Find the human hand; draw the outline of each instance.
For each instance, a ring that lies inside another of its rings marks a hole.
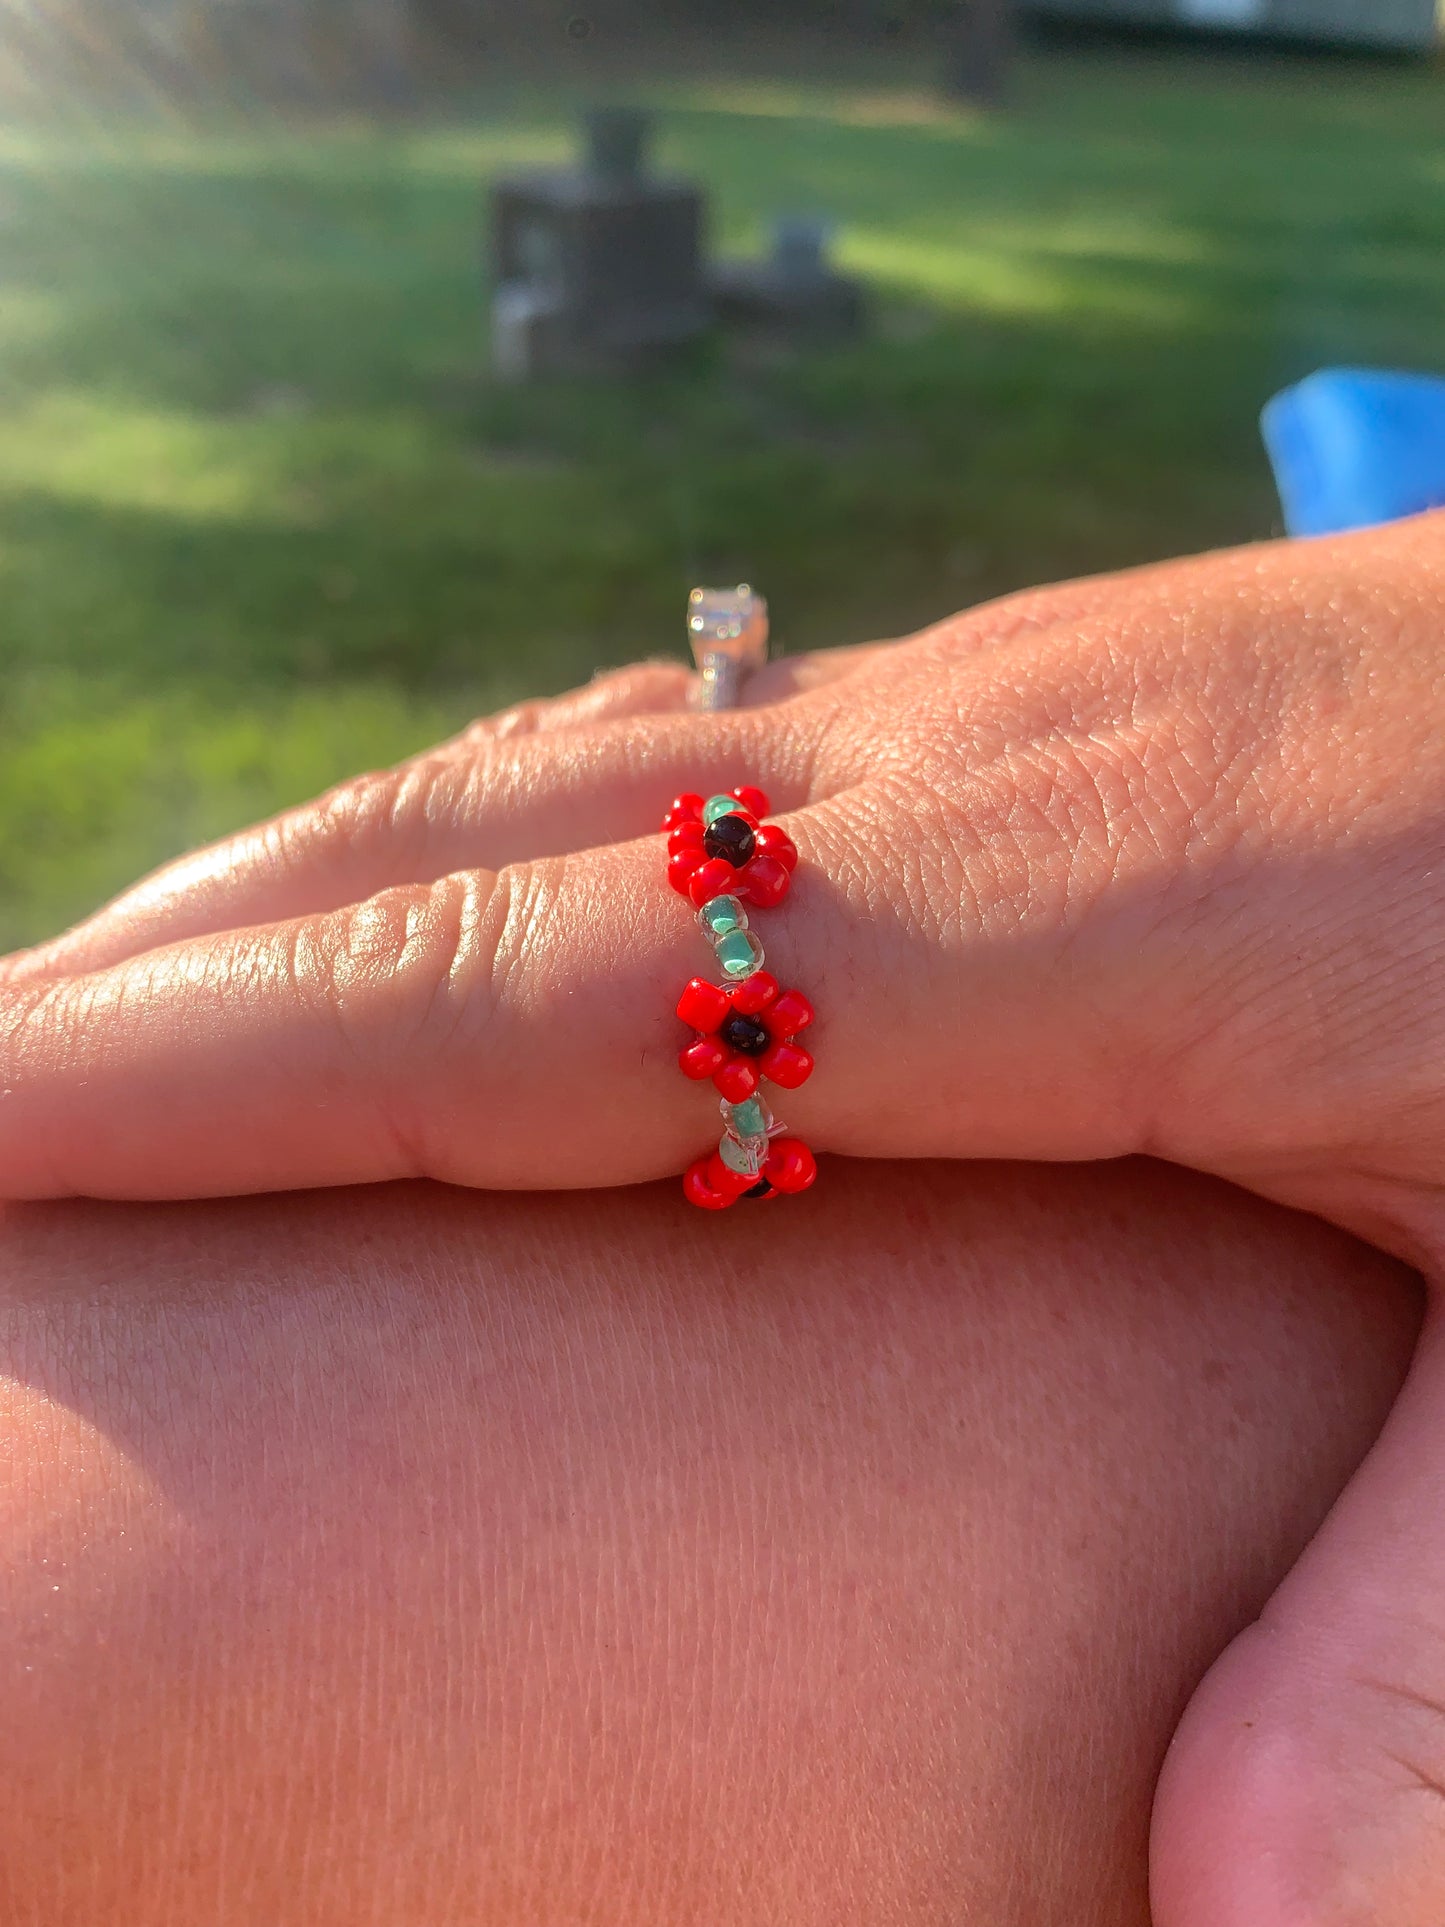
[[[795,1123],[821,1148],[862,1154],[1089,1158],[1146,1149],[1326,1213],[1419,1261],[1445,1233],[1435,1185],[1445,1159],[1445,993],[1435,995],[1434,946],[1445,927],[1445,879],[1434,864],[1445,789],[1438,716],[1445,543],[1430,519],[1344,542],[1260,548],[1042,591],[978,610],[901,644],[775,664],[753,685],[753,707],[713,717],[685,712],[682,669],[646,664],[552,703],[531,704],[159,873],[71,934],[6,966],[0,1080],[0,1188],[10,1194],[186,1195],[416,1175],[491,1186],[618,1183],[677,1170],[708,1133],[696,1091],[673,1073],[676,992],[705,960],[687,905],[666,888],[658,818],[675,791],[762,783],[803,855],[790,899],[758,919],[773,970],[816,1002],[818,1075],[788,1102]]]
[[[682,671],[652,665],[520,712],[165,871],[69,936],[9,964],[0,1029],[0,1188],[12,1195],[186,1195],[426,1174],[475,1186],[602,1185],[674,1172],[707,1141],[709,1108],[671,1066],[680,1037],[671,1006],[700,959],[690,911],[665,885],[659,815],[675,791],[762,784],[802,854],[793,893],[765,924],[770,968],[817,1003],[817,1075],[788,1101],[789,1123],[822,1150],[892,1156],[1095,1158],[1148,1150],[1331,1217],[1438,1275],[1445,1236],[1445,935],[1442,521],[1427,519],[1355,538],[1244,551],[1016,597],[891,647],[774,666],[740,713],[687,715]],[[1222,1661],[1175,1750],[1156,1834],[1160,1927],[1266,1927],[1337,1918],[1317,1897],[1348,1873],[1373,1923],[1440,1919],[1445,1848],[1423,1838],[1434,1809],[1397,1792],[1445,1778],[1445,1549],[1422,1530],[1445,1470],[1445,1349],[1433,1322],[1412,1382],[1374,1456],[1263,1623]]]

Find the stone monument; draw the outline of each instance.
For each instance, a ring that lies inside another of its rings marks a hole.
[[[797,339],[850,336],[858,332],[864,320],[864,296],[861,282],[837,269],[828,256],[833,232],[829,221],[809,214],[780,215],[773,224],[771,253],[754,259],[741,258],[720,261],[710,270],[709,283],[721,318]]]
[[[712,314],[703,276],[703,195],[696,185],[651,173],[646,162],[651,119],[641,111],[613,108],[593,111],[587,118],[587,148],[582,164],[572,169],[516,175],[497,182],[492,199],[492,254],[495,279],[493,342],[495,370],[505,378],[522,379],[540,373],[608,371],[634,366],[694,338],[707,327]]]

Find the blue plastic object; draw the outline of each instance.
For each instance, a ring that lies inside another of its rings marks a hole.
[[[1445,380],[1416,374],[1349,368],[1321,370],[1273,397],[1262,411],[1261,428],[1273,469],[1288,532],[1294,536],[1318,535],[1374,525],[1445,505]]]

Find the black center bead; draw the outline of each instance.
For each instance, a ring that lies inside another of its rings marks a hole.
[[[740,816],[728,815],[716,819],[706,830],[704,836],[704,850],[708,858],[721,858],[736,868],[742,868],[755,854],[756,840],[751,826]]]
[[[761,1055],[769,1045],[769,1034],[762,1024],[752,1016],[734,1012],[722,1025],[719,1033],[722,1039],[733,1051],[752,1056]]]

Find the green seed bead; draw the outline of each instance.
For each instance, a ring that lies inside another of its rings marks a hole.
[[[762,1138],[766,1135],[768,1124],[767,1114],[761,1100],[755,1097],[728,1107],[728,1117],[731,1130],[741,1140]]]
[[[735,981],[741,980],[753,974],[763,963],[763,946],[750,930],[736,929],[727,932],[717,939],[714,946],[715,955],[722,970],[727,977]]]
[[[738,897],[723,895],[710,900],[698,911],[698,921],[702,928],[715,938],[734,930],[747,930],[749,922],[746,910]]]
[[[741,808],[735,798],[719,794],[708,799],[703,808],[703,822],[705,827],[710,827],[712,823],[724,816],[735,813]]]

